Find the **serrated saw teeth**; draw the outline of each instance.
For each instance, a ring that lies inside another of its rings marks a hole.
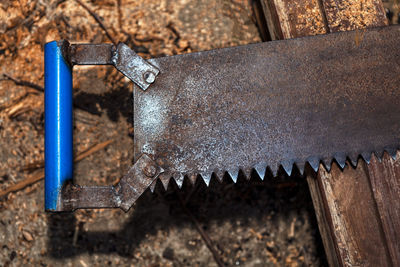
[[[209,186],[211,180],[212,174],[212,172],[202,172],[204,173],[200,173],[200,174],[203,179],[204,183],[208,186]]]
[[[336,161],[341,168],[341,169],[345,169],[344,168],[346,164],[346,155],[343,153],[336,153],[334,156],[335,161]]]
[[[307,160],[312,169],[316,172],[317,172],[319,167],[320,159],[316,157],[312,157]]]
[[[239,173],[239,169],[237,168],[238,169],[234,169],[228,170],[228,173],[234,183],[238,182],[237,181],[237,180]]]
[[[182,188],[184,180],[184,175],[181,173],[175,173],[174,177],[173,175],[176,185],[177,183],[178,188]]]
[[[295,162],[296,165],[301,175],[302,175],[304,174],[305,162]]]
[[[150,190],[153,194],[155,189],[155,188],[159,179],[157,179],[154,181],[153,182],[149,187]]]
[[[160,180],[162,183],[165,191],[169,190],[168,189],[168,187],[171,177],[165,176],[161,177],[160,176]]]
[[[267,166],[266,164],[259,164],[254,167],[254,168],[261,180],[264,180]]]
[[[280,165],[276,164],[272,165],[269,165],[268,168],[269,168],[271,172],[274,177],[277,176],[278,170]]]
[[[344,153],[335,153],[333,157],[311,157],[304,161],[287,160],[283,161],[273,169],[266,163],[259,163],[250,168],[232,168],[226,171],[224,170],[217,170],[210,172],[191,173],[186,175],[175,171],[172,176],[162,175],[150,185],[149,189],[154,192],[158,180],[160,180],[165,190],[167,190],[172,177],[179,189],[183,187],[184,179],[189,179],[190,183],[194,186],[199,176],[206,186],[209,186],[212,177],[216,178],[219,182],[223,182],[223,178],[227,173],[235,184],[237,182],[240,173],[243,174],[249,180],[251,177],[253,170],[257,173],[261,180],[264,180],[267,173],[267,169],[270,169],[271,173],[276,176],[280,165],[287,175],[291,175],[295,164],[302,176],[304,174],[305,164],[308,163],[313,170],[317,172],[321,163],[324,165],[325,169],[329,172],[333,162],[336,162],[342,170],[345,168],[347,162],[351,163],[353,167],[356,167],[360,157],[368,164],[371,162],[372,156],[374,161],[381,161],[385,153],[394,160],[400,155],[400,151],[394,148],[386,148],[380,152],[364,152],[359,154],[354,152]]]
[[[356,167],[358,163],[359,153],[349,153],[347,157],[347,159],[351,164],[354,167]]]
[[[293,166],[294,162],[292,161],[283,161],[281,164],[286,173],[290,176],[292,172],[293,168]]]
[[[394,161],[395,160],[400,156],[400,150],[397,150],[395,154],[394,152],[394,157],[392,157]]]
[[[397,150],[397,149],[391,147],[387,147],[386,149],[385,147],[385,150],[393,160],[396,160]]]
[[[332,164],[333,158],[329,157],[329,158],[322,159],[323,164],[326,170],[329,172],[331,168]]]
[[[384,151],[382,150],[381,152],[377,151],[374,151],[373,153],[377,160],[380,162],[382,161]]]
[[[372,152],[364,152],[360,154],[362,155],[361,156],[367,164],[369,164],[371,160]]]
[[[219,182],[222,182],[225,175],[225,171],[223,170],[218,170],[214,172],[216,177]]]

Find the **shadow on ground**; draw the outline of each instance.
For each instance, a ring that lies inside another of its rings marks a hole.
[[[236,185],[231,183],[226,176],[221,184],[215,178],[208,189],[202,181],[198,180],[194,187],[186,180],[182,189],[178,189],[174,182],[166,192],[159,183],[153,195],[149,190],[138,200],[128,221],[120,231],[110,232],[86,232],[82,230],[82,225],[78,226],[80,233],[75,247],[72,241],[77,224],[74,213],[54,214],[49,214],[49,237],[48,250],[53,258],[67,258],[83,253],[102,253],[109,254],[116,253],[121,256],[130,258],[146,236],[155,235],[158,230],[167,231],[173,227],[185,227],[193,223],[183,210],[177,194],[184,200],[191,213],[195,216],[207,231],[207,226],[212,222],[222,225],[227,222],[232,225],[236,225],[238,221],[244,228],[249,220],[255,220],[262,224],[271,225],[266,228],[275,229],[280,227],[275,217],[289,218],[292,214],[306,213],[305,217],[299,217],[300,220],[308,220],[312,230],[309,234],[313,235],[319,255],[324,255],[323,249],[306,180],[297,174],[290,177],[282,175],[278,178],[268,177],[263,182],[254,174],[249,182],[242,176]],[[231,231],[231,229],[221,229],[219,236],[211,236],[215,243],[223,247],[227,244],[219,244],[219,240],[226,231]],[[281,245],[294,243],[290,238],[283,240]],[[268,236],[272,233],[265,232],[261,234]]]

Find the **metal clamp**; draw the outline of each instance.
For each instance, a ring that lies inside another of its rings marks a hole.
[[[137,54],[125,44],[119,43],[116,47],[112,44],[71,44],[67,41],[63,40],[56,43],[61,47],[63,56],[72,68],[73,65],[113,65],[118,70],[144,90],[145,90],[155,81],[156,77],[159,73],[159,70]]]
[[[81,186],[70,183],[65,184],[62,189],[56,211],[71,211],[82,208],[120,208],[127,212],[133,204],[140,196],[164,170],[155,164],[155,162],[148,156],[144,153],[136,162],[125,176],[121,178],[120,182],[115,186]]]
[[[94,208],[119,207],[127,211],[135,201],[158,176],[163,171],[148,155],[142,155],[123,178],[117,186],[89,187],[73,185],[73,146],[72,69],[73,65],[113,65],[145,91],[160,73],[158,69],[139,56],[127,46],[121,43],[117,46],[110,44],[93,45],[89,44],[70,44],[66,41],[56,41],[45,44],[45,210],[50,211],[70,211],[80,208]]]

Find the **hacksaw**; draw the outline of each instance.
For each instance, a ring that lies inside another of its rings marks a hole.
[[[227,174],[236,182],[239,172],[249,176],[254,169],[263,180],[268,168],[274,175],[281,166],[289,176],[294,165],[303,173],[306,163],[316,172],[321,163],[329,170],[334,160],[343,168],[348,159],[355,166],[360,155],[367,163],[375,152],[379,158],[385,150],[394,157],[400,145],[400,44],[400,25],[365,30],[361,39],[358,31],[326,34],[318,36],[262,43],[145,60],[124,44],[116,46],[109,44],[70,44],[66,41],[51,42],[45,45],[45,207],[47,211],[69,211],[81,208],[119,207],[127,211],[146,189],[153,189],[158,178],[167,186],[171,177],[181,187],[185,176],[194,180],[199,176],[208,185],[213,174],[220,178]],[[73,183],[72,164],[72,65],[95,65],[99,64],[112,65],[133,81],[134,164],[116,186],[80,186]]]

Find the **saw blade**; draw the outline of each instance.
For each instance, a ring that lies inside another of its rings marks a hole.
[[[182,185],[185,176],[196,177],[200,174],[208,185],[213,173],[228,173],[235,183],[240,170],[247,174],[253,169],[263,178],[268,167],[274,175],[280,166],[289,174],[295,164],[302,174],[307,161],[315,171],[322,161],[329,170],[333,159],[343,168],[347,158],[355,165],[360,154],[368,162],[372,152],[380,153],[385,150],[394,155],[400,144],[400,64],[400,26],[369,29],[362,34],[356,31],[264,43],[154,59],[148,61],[161,71],[154,84],[146,92],[134,86],[134,141],[136,158],[143,153],[149,154],[165,171],[160,178],[166,187],[170,177],[174,177],[178,186]]]

